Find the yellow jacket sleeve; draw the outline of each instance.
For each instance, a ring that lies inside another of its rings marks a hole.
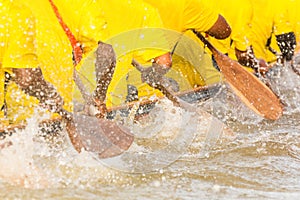
[[[275,35],[278,35],[290,32],[292,31],[292,25],[289,18],[288,9],[288,3],[285,1],[279,0],[275,0],[271,2],[274,7],[275,13],[273,16],[274,16],[274,24],[273,31]]]
[[[251,4],[250,1],[246,0],[240,0],[236,1],[233,1],[236,3],[232,4],[231,11],[227,10],[227,12],[231,12],[232,17],[228,18],[224,15],[228,20],[230,25],[232,29],[232,32],[230,38],[232,39],[233,43],[233,44],[237,49],[242,51],[246,51],[249,46],[250,48],[250,43],[249,41],[251,33],[251,24],[253,16],[253,9]],[[232,19],[232,23],[231,25],[231,21]]]
[[[251,22],[253,15],[253,10],[251,4],[249,0],[211,0],[210,3],[211,8],[214,9],[222,15],[230,25],[232,32],[229,38],[223,40],[219,40],[211,37],[209,39],[216,48],[223,53],[229,54],[230,58],[236,59],[234,49],[236,48],[242,51],[246,51],[246,49],[250,46],[249,39],[251,32],[250,25],[251,27]]]
[[[38,66],[37,57],[35,51],[34,41],[35,37],[35,28],[34,19],[29,9],[25,7],[20,4],[16,4],[11,1],[5,1],[0,4],[0,25],[0,67],[0,108],[2,107],[4,100],[4,94],[5,96],[4,87],[4,71],[10,72],[12,68],[33,68]],[[4,112],[0,111],[0,117],[2,122]]]
[[[287,33],[292,31],[292,27],[288,15],[287,6],[288,4],[280,0],[252,0],[252,3],[254,11],[252,25],[252,34],[251,41],[253,48],[256,57],[266,59],[267,61],[271,61],[276,60],[276,56],[271,54],[269,50],[268,50],[266,46],[268,38],[272,37],[272,34],[278,35],[280,34]],[[272,43],[276,45],[276,41],[272,41]],[[277,49],[276,47],[273,48]],[[273,40],[276,38],[272,39]]]
[[[121,34],[135,29],[146,28],[162,28],[163,26],[162,22],[156,10],[149,5],[140,0],[125,1],[119,0],[112,0],[108,1],[102,0],[95,1],[91,0],[82,1],[76,0],[66,0],[63,2],[57,1],[56,3],[62,11],[65,22],[66,22],[78,41],[82,44],[85,55],[94,50],[97,46],[97,42],[100,41],[106,42],[108,40],[113,43],[112,38],[117,37]],[[148,59],[158,56],[157,54],[147,56],[143,55]],[[158,40],[160,39],[153,34],[153,40]],[[133,45],[136,41],[130,41]]]
[[[288,9],[289,19],[292,25],[294,33],[295,33],[296,37],[297,44],[296,47],[295,54],[296,54],[300,52],[300,17],[299,13],[300,1],[298,0],[290,0],[288,1],[289,5]]]
[[[183,24],[183,28],[186,30],[190,29],[194,29],[200,32],[205,32],[207,31],[214,25],[218,18],[218,12],[217,12],[209,7],[208,2],[204,0],[185,0],[184,10],[183,19],[182,17]]]
[[[34,42],[35,36],[35,26],[34,19],[29,9],[23,6],[17,6],[14,4],[10,6],[4,4],[0,8],[1,16],[7,16],[1,18],[1,24],[0,29],[1,33],[5,33],[0,35],[0,39],[4,45],[0,46],[2,68],[32,68],[37,67],[38,62],[35,50]],[[3,9],[4,6],[8,6],[8,7]]]
[[[176,31],[183,32],[189,29],[196,29],[197,31],[204,32],[210,29],[218,19],[218,13],[209,7],[209,1],[203,0],[166,0],[162,1],[158,0],[144,0],[152,5],[152,6],[157,8],[163,21],[165,27]]]
[[[117,0],[109,0],[111,1],[101,0],[97,1],[91,0],[82,1],[78,0],[66,0],[63,2],[59,1],[55,1],[62,14],[65,21],[77,39],[82,45],[84,52],[84,57],[89,57],[96,48],[99,40],[111,44],[115,50],[117,55],[117,64],[115,72],[107,94],[107,106],[123,103],[126,92],[127,92],[125,78],[130,70],[132,70],[131,59],[136,57],[142,64],[156,57],[169,51],[168,42],[164,39],[163,34],[155,32],[148,34],[146,29],[155,28],[162,28],[163,25],[159,15],[155,9],[141,0],[133,0],[129,1]],[[167,46],[159,46],[159,48],[151,48],[149,41],[155,42],[157,44],[164,44]],[[129,38],[123,36],[129,33],[133,33]],[[149,49],[140,49],[147,44]],[[86,68],[84,62],[81,68]],[[116,89],[121,85],[121,89]]]

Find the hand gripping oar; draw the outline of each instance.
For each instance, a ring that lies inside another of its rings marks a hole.
[[[94,116],[90,116],[79,114],[74,113],[74,114],[69,113],[64,110],[63,109],[60,113],[67,123],[67,130],[71,141],[75,149],[79,152],[83,148],[88,151],[92,152],[97,153],[99,158],[103,158],[112,157],[120,154],[126,150],[130,147],[134,139],[133,135],[126,128],[111,121],[106,119],[99,119]],[[91,101],[91,96],[85,92],[84,86],[79,77],[75,68],[76,65],[81,61],[82,55],[82,50],[74,35],[68,27],[64,22],[55,5],[52,0],[49,0],[55,14],[61,26],[65,32],[72,46],[74,59],[74,80],[82,94],[83,97],[88,105]]]
[[[237,95],[247,106],[258,114],[262,116],[267,119],[275,120],[282,116],[283,112],[283,106],[279,98],[273,93],[271,89],[264,84],[255,76],[251,73],[244,69],[238,62],[231,59],[225,55],[220,52],[199,33],[195,33],[199,39],[209,48],[213,55],[219,67],[221,72],[224,76],[226,80],[231,87]]]

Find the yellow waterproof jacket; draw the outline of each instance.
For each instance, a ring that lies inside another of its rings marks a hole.
[[[210,5],[210,1],[202,0],[166,0],[162,1],[156,0],[143,0],[146,2],[157,8],[163,21],[165,27],[169,29],[177,31],[183,34],[187,37],[189,37],[196,41],[202,48],[203,44],[190,30],[193,29],[199,32],[205,32],[209,30],[216,22],[218,18],[219,13],[212,9]],[[201,60],[201,64],[192,66],[188,63],[180,61],[178,67],[176,62],[173,62],[173,68],[180,72],[189,82],[193,86],[209,84],[214,83],[218,81],[220,76],[218,71],[213,67],[210,56],[203,52],[202,50],[201,55],[197,55],[190,59],[197,59]],[[193,54],[191,51],[191,55]]]
[[[162,23],[156,10],[147,4],[139,0],[133,0],[129,1],[123,0],[100,0],[96,1],[92,0],[53,0],[54,3],[57,7],[64,21],[83,47],[84,57],[90,54],[97,46],[98,41],[106,41],[124,32],[143,27],[162,27]],[[30,0],[23,1],[30,7],[37,20],[37,37],[38,55],[45,78],[55,86],[64,99],[66,110],[72,110],[72,104],[73,84],[72,77],[73,68],[72,59],[72,50],[71,45],[67,37],[57,19],[48,0],[39,0],[34,3]],[[120,59],[120,56],[117,61],[117,66],[113,80],[109,88],[107,104],[112,105],[119,104],[125,101],[126,86],[122,86],[117,92],[115,89],[121,80],[125,77],[129,69],[133,69],[130,64],[131,59]],[[156,57],[167,51],[165,50],[145,52],[141,58],[145,60]],[[143,85],[153,92],[153,89],[145,84]]]
[[[208,7],[208,2],[205,0],[166,0],[162,1],[156,0],[143,0],[146,2],[157,8],[159,12],[164,23],[165,27],[179,32],[183,32],[190,29],[194,29],[200,32],[204,32],[209,30],[214,24],[218,18],[218,13]]]
[[[228,54],[231,58],[236,60],[235,52],[235,48],[242,51],[246,51],[249,46],[251,45],[249,40],[251,32],[251,22],[253,15],[253,9],[250,0],[210,0],[210,5],[212,9],[214,9],[222,15],[226,20],[230,26],[232,31],[230,37],[223,40],[218,40],[212,37],[209,38],[212,44],[220,51],[225,54]]]
[[[18,87],[10,81],[8,86],[4,90],[5,71],[10,73],[12,68],[33,68],[38,66],[37,57],[35,51],[34,41],[35,35],[35,28],[34,19],[29,9],[22,5],[10,0],[2,0],[0,3],[0,71],[0,108],[2,108],[5,99],[7,108],[8,108],[7,116],[4,116],[3,110],[0,111],[0,124],[13,123],[17,121],[23,120],[30,110],[27,109],[33,106],[32,102],[37,101],[33,98],[31,98],[18,89]]]
[[[289,6],[288,9],[289,18],[293,28],[293,32],[295,33],[296,37],[297,44],[295,52],[295,54],[299,54],[300,52],[300,14],[299,16],[300,1],[298,0],[290,0],[286,2]]]
[[[276,61],[276,56],[272,54],[266,47],[267,41],[272,35],[278,35],[290,32],[292,31],[292,26],[290,22],[287,8],[288,4],[285,0],[251,0],[253,6],[254,12],[252,24],[252,37],[251,41],[253,48],[255,54],[257,58],[261,58],[267,60],[265,61],[271,62]],[[277,49],[276,44],[275,38],[273,36],[272,41],[273,48]]]

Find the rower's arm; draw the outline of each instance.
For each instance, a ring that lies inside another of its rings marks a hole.
[[[14,68],[13,70],[14,76],[13,74],[13,79],[22,90],[27,94],[35,97],[39,100],[41,104],[47,108],[52,112],[58,112],[62,109],[63,103],[64,103],[62,98],[58,93],[55,87],[51,84],[46,81],[43,76],[40,68]]]
[[[217,39],[224,39],[230,36],[231,32],[231,29],[229,25],[225,19],[222,15],[219,15],[218,19],[217,20],[213,26],[207,31],[205,32],[209,35],[216,38]]]

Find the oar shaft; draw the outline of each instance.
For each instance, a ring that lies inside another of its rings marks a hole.
[[[206,40],[204,36],[199,32],[194,31],[194,32],[197,36],[210,50],[213,54],[217,54],[218,52],[218,50],[207,40]]]
[[[131,63],[139,72],[143,73],[144,72],[144,68],[134,59],[132,59],[132,63]]]

